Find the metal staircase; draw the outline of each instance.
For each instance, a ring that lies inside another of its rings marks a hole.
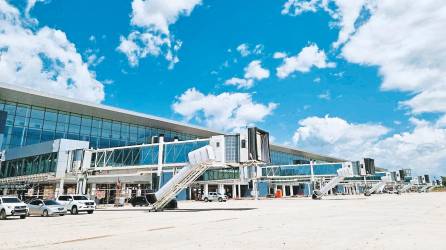
[[[379,190],[383,189],[387,184],[387,183],[388,182],[383,180],[375,184],[368,190],[364,193],[364,195],[369,196],[374,193],[378,191]]]
[[[213,150],[211,146],[206,146],[199,149],[193,151],[189,153],[189,165],[184,167],[176,174],[162,187],[155,193],[156,202],[153,203],[151,207],[151,211],[162,211],[169,202],[185,188],[203,174],[212,164],[215,158]]]
[[[425,186],[420,189],[420,192],[428,192],[430,188],[431,189],[433,186],[429,184]]]
[[[399,192],[406,192],[411,189],[414,185],[413,183],[409,183],[407,184],[400,189]]]

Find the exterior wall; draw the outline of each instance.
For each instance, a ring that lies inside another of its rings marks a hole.
[[[89,141],[92,148],[104,148],[131,145],[146,143],[150,143],[152,136],[157,136],[161,134],[165,135],[165,141],[173,141],[174,136],[184,141],[197,138],[198,136],[175,131],[138,125],[121,120],[111,120],[64,111],[51,109],[40,106],[34,106],[0,100],[0,111],[7,111],[7,116],[4,139],[1,149],[7,149],[63,138],[77,140]]]

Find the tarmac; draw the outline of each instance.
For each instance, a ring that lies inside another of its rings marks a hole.
[[[189,201],[179,202],[180,209],[171,211],[157,212],[149,212],[144,208],[116,208],[97,210],[94,214],[68,215],[61,217],[29,217],[25,220],[11,219],[0,221],[0,249],[446,249],[446,193],[411,193],[402,195],[390,194],[374,195],[367,197],[361,195],[351,196],[328,196],[319,201],[308,198],[291,198],[260,200],[232,200],[222,203],[215,202],[209,203]]]

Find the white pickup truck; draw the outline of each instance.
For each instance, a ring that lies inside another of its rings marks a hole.
[[[28,207],[26,204],[16,197],[12,196],[0,196],[0,219],[3,220],[11,216],[20,216],[20,219],[25,219],[28,213]]]
[[[61,195],[57,198],[57,202],[63,205],[66,209],[66,210],[71,212],[71,214],[77,214],[80,212],[87,212],[88,214],[92,214],[96,208],[96,204],[93,200],[89,200],[86,196],[82,195]]]

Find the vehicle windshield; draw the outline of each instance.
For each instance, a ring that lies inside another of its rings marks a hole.
[[[76,200],[88,200],[88,198],[84,196],[73,196],[73,199]]]
[[[44,204],[47,205],[61,205],[59,203],[53,200],[44,200]]]
[[[2,199],[3,203],[21,203],[21,201],[17,198],[12,197],[10,198],[4,198]]]

